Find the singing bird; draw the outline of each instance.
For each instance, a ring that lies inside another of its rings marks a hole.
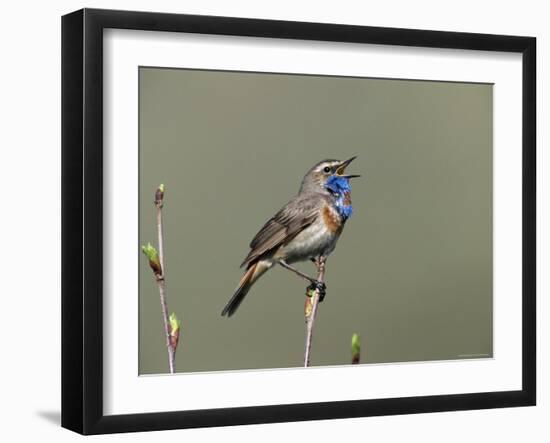
[[[250,251],[240,266],[247,268],[232,297],[222,311],[222,316],[232,316],[240,305],[254,283],[268,270],[274,265],[278,264],[310,282],[310,288],[319,290],[321,302],[324,297],[326,288],[324,284],[294,268],[291,264],[309,259],[313,261],[320,256],[326,257],[333,251],[347,220],[352,214],[351,192],[350,179],[360,175],[345,175],[346,167],[356,158],[355,156],[344,161],[328,159],[317,163],[304,175],[298,194],[294,197],[270,219],[263,226],[250,243]]]

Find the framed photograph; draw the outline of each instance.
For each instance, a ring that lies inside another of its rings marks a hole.
[[[536,278],[535,38],[236,18],[83,9],[62,18],[62,426],[83,434],[92,434],[536,405]]]

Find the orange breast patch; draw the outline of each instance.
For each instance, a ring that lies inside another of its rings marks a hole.
[[[343,204],[344,206],[348,206],[352,204],[351,200],[351,196],[350,192],[345,192],[344,195]]]
[[[325,224],[330,231],[334,233],[339,232],[342,228],[342,224],[341,219],[337,213],[328,206],[324,206],[322,213]]]

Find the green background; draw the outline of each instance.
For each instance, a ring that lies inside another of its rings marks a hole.
[[[350,337],[356,331],[362,338],[362,363],[418,361],[492,356],[492,85],[420,81],[149,68],[140,68],[140,114],[140,244],[156,243],[154,192],[159,182],[166,185],[164,217],[168,306],[182,321],[182,334],[176,358],[177,371],[203,371],[302,366],[304,345],[304,281],[278,266],[259,279],[236,314],[230,319],[219,316],[243,272],[238,267],[248,250],[248,244],[261,225],[297,192],[302,176],[313,164],[325,158],[346,158],[359,155],[348,171],[364,175],[353,182],[354,213],[327,263],[327,297],[318,310],[312,354],[312,365],[350,364]],[[140,256],[139,373],[167,373],[167,359],[158,291],[144,256]],[[312,263],[302,263],[299,268],[314,276]]]

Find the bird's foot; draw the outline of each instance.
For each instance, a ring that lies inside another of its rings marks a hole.
[[[326,293],[326,287],[325,283],[318,281],[314,281],[306,290],[306,295],[311,296],[312,296],[313,291],[317,291],[319,294],[319,302],[321,302],[324,300]]]

